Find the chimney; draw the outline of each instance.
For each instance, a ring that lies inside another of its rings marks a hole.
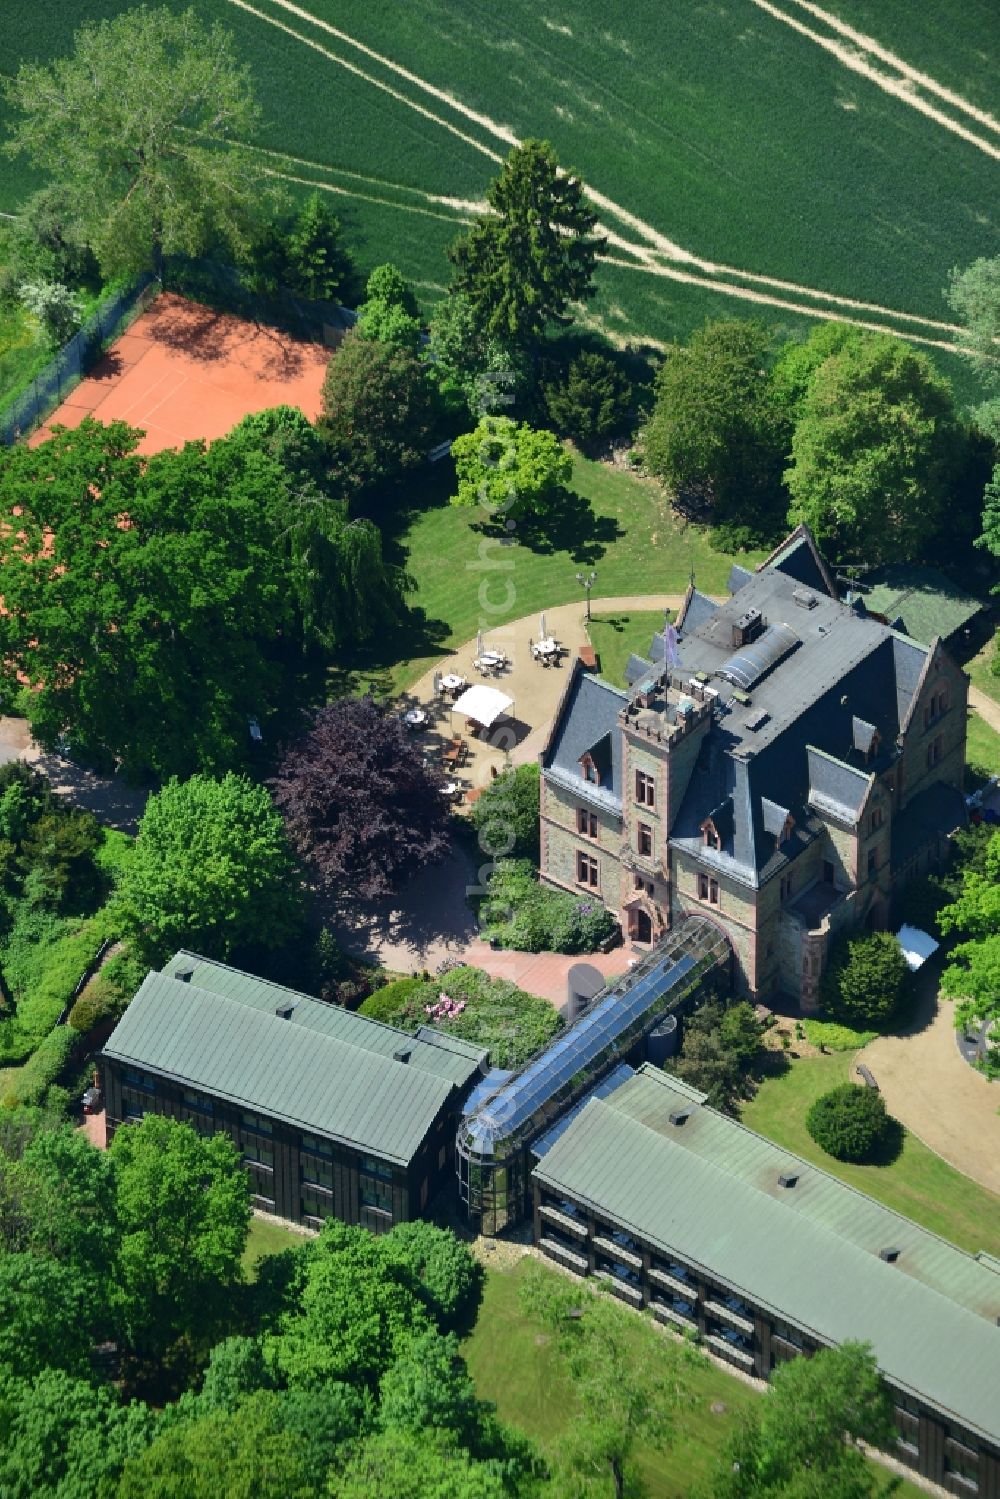
[[[194,972],[194,964],[191,960],[186,960],[176,968],[174,972],[174,977],[181,982],[186,983],[190,983]]]
[[[293,999],[280,1000],[275,1009],[276,1016],[285,1020],[289,1020],[292,1016],[293,1012],[296,1007],[297,1001]]]
[[[412,1054],[412,1047],[404,1045],[396,1049],[393,1054],[393,1059],[401,1063],[408,1063]]]

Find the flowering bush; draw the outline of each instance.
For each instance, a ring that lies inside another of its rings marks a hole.
[[[494,979],[474,967],[461,967],[429,981],[413,978],[399,980],[376,991],[362,1005],[359,1013],[406,1030],[415,1031],[422,1025],[431,1024],[489,1050],[492,1063],[504,1067],[515,1067],[542,1048],[563,1023],[552,1004],[520,990],[511,981]]]
[[[582,899],[540,885],[533,868],[528,861],[499,861],[489,882],[488,893],[480,909],[480,921],[486,937],[497,938],[506,948],[535,952],[547,950],[571,954],[593,952],[615,932],[615,919],[598,901],[587,898]]]

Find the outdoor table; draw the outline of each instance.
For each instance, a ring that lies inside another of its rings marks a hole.
[[[450,673],[443,676],[441,680],[441,684],[444,689],[451,692],[457,692],[466,685],[465,679],[458,674]]]
[[[559,653],[559,646],[556,640],[550,637],[536,642],[533,647],[533,654],[538,658],[554,655]]]
[[[440,794],[448,798],[452,798],[460,791],[461,787],[460,783],[455,781],[446,781],[440,789]]]
[[[407,726],[412,729],[416,729],[422,727],[427,721],[427,716],[425,712],[419,708],[415,708],[407,711],[404,715],[404,721]]]

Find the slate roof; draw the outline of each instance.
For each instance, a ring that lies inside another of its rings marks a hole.
[[[327,1035],[293,1019],[286,1019],[166,975],[149,974],[104,1049],[104,1056],[176,1080],[183,1085],[405,1165],[409,1163],[452,1095],[454,1084],[447,1078]]]
[[[629,657],[624,674],[626,683],[631,686],[656,671],[656,667],[653,661],[640,657],[633,653]]]
[[[810,589],[816,589],[827,595],[836,597],[836,586],[817,549],[811,533],[807,527],[799,526],[772,553],[759,570],[778,570]]]
[[[938,782],[917,795],[902,812],[895,815],[892,823],[891,866],[894,871],[904,866],[913,854],[936,837],[945,836],[967,823],[967,812],[964,797],[957,788]]]
[[[563,700],[542,762],[544,774],[555,783],[562,785],[596,805],[620,814],[622,809],[622,742],[617,723],[618,714],[627,705],[627,695],[599,678],[579,671],[575,676]],[[580,760],[590,751],[601,768],[601,785],[586,782],[581,773]]]
[[[241,1005],[273,1015],[279,1004],[294,1004],[292,1019],[299,1025],[372,1053],[390,1058],[401,1045],[407,1045],[411,1052],[409,1066],[430,1073],[463,1086],[489,1054],[487,1049],[426,1025],[415,1035],[388,1025],[213,960],[180,949],[164,966],[162,973],[173,976],[181,969],[191,969],[191,983],[204,991],[237,1001]]]
[[[898,617],[906,634],[926,645],[936,637],[946,639],[960,629],[983,608],[981,601],[963,590],[935,568],[904,564],[884,568],[866,578],[863,596],[867,609],[883,616],[891,623]]]
[[[605,1100],[591,1100],[535,1167],[534,1177],[547,1188],[575,1198],[650,1243],[696,1267],[750,1301],[828,1344],[854,1338],[872,1341],[880,1368],[896,1384],[993,1442],[1000,1440],[1000,1326],[1000,1267],[994,1259],[973,1257],[707,1106],[703,1098],[648,1063]],[[682,1128],[669,1124],[669,1115],[681,1104],[690,1112]],[[883,1261],[878,1253],[889,1246],[901,1251],[894,1264]],[[778,1185],[783,1172],[796,1176],[792,1188]]]
[[[731,568],[727,586],[729,593],[734,594],[752,578],[753,574],[750,570],[734,563]]]
[[[677,619],[677,629],[682,632],[692,632],[712,617],[720,607],[715,600],[692,587],[688,591]]]
[[[853,828],[861,817],[864,803],[870,792],[873,777],[859,768],[853,767],[812,746],[807,746],[807,758],[809,777],[809,803],[817,810]]]

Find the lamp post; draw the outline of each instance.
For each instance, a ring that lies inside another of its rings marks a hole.
[[[586,593],[586,620],[589,624],[591,617],[591,591],[596,580],[596,573],[592,570],[588,575],[578,572],[576,575],[576,580],[584,589]]]

